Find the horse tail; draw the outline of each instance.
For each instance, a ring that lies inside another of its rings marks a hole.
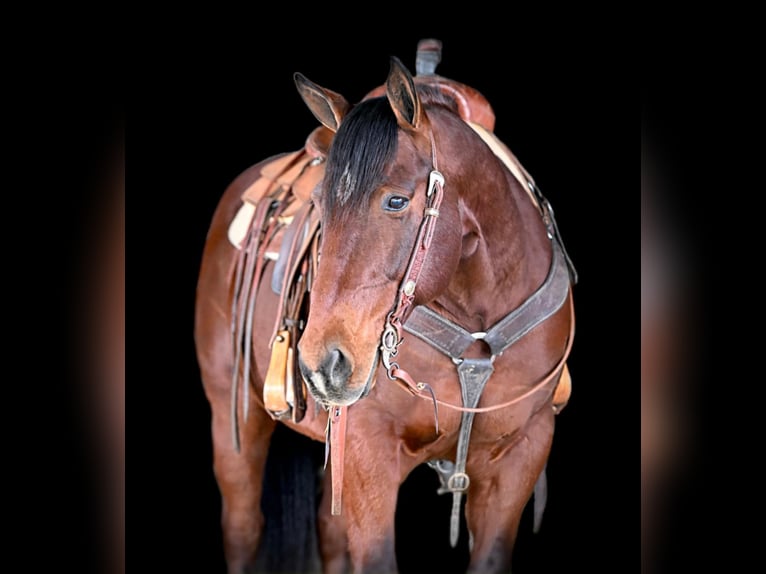
[[[296,572],[321,572],[321,563],[318,547],[317,524],[317,513],[320,497],[320,471],[323,459],[323,445],[295,432],[280,423],[276,428],[272,437],[264,473],[263,492],[261,506],[266,521],[256,564],[257,571],[271,573]]]

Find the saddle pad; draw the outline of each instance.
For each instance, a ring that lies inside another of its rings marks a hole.
[[[228,239],[235,248],[240,250],[252,222],[257,203],[268,194],[279,188],[288,189],[295,196],[295,200],[287,208],[282,217],[289,221],[290,216],[296,212],[300,206],[308,201],[313,190],[322,181],[325,169],[324,158],[303,150],[299,150],[279,157],[262,168],[260,177],[245,190],[242,195],[243,204],[237,212],[228,229]],[[279,245],[268,251],[279,252]]]
[[[254,203],[244,202],[236,214],[228,229],[227,235],[230,242],[235,248],[240,249],[246,236],[255,213],[256,207]]]
[[[472,122],[466,122],[488,146],[492,151],[504,164],[525,190],[535,206],[540,209],[538,201],[528,183],[534,183],[534,179],[531,176],[524,168],[519,161],[506,145],[498,139],[496,135],[480,125]]]

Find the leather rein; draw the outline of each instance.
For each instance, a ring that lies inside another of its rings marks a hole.
[[[434,409],[435,431],[438,436],[438,405],[464,413],[484,413],[503,409],[518,403],[541,390],[559,377],[571,351],[575,330],[574,309],[571,299],[571,290],[567,290],[567,300],[569,304],[571,317],[568,339],[563,355],[549,373],[524,393],[505,402],[485,407],[465,407],[437,399],[429,383],[415,381],[413,377],[394,360],[403,341],[404,323],[410,312],[415,298],[415,290],[430,249],[444,193],[443,188],[445,180],[438,168],[434,138],[431,131],[430,136],[432,163],[432,169],[429,174],[426,195],[426,205],[406,271],[399,287],[393,308],[387,316],[380,344],[381,360],[386,370],[387,377],[412,395],[432,402]],[[340,515],[341,509],[347,406],[330,406],[327,428],[325,466],[330,454],[332,461],[332,495],[331,514]],[[551,226],[552,212],[547,201],[542,201],[542,213],[551,239],[558,235],[555,223]],[[534,184],[529,183],[532,192],[539,193]],[[463,359],[451,358],[459,366]],[[496,353],[490,359],[492,363],[500,353]],[[564,250],[567,263],[569,259]],[[555,263],[556,255],[554,251],[553,255]]]

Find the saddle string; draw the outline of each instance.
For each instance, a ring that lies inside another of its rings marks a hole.
[[[237,415],[237,394],[238,389],[237,380],[237,375],[239,360],[239,345],[238,314],[237,312],[240,301],[240,295],[243,284],[243,279],[247,249],[246,246],[250,243],[253,231],[249,226],[244,240],[244,244],[238,255],[235,272],[234,287],[234,291],[231,309],[231,339],[232,349],[235,356],[234,367],[232,371],[231,392],[231,410],[230,414],[232,429],[232,439],[234,448],[237,453],[240,450]]]
[[[239,393],[240,365],[242,360],[246,313],[246,302],[251,290],[258,240],[259,231],[256,231],[255,221],[262,221],[270,207],[266,202],[256,208],[251,229],[248,233],[246,246],[243,247],[240,260],[244,266],[244,275],[242,284],[239,290],[238,296],[234,301],[235,311],[232,315],[232,322],[235,323],[234,332],[235,356],[234,367],[232,371],[231,418],[234,448],[238,453],[240,449],[240,443],[238,413]]]

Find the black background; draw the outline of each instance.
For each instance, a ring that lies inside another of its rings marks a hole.
[[[639,393],[637,360],[638,242],[638,119],[630,61],[604,57],[605,44],[574,35],[558,49],[542,51],[531,39],[515,39],[504,26],[449,33],[433,26],[409,27],[404,32],[374,32],[362,27],[341,33],[307,34],[293,28],[223,40],[194,33],[196,43],[167,47],[137,70],[127,126],[127,170],[129,227],[128,381],[128,561],[138,568],[223,572],[218,493],[212,471],[210,415],[200,382],[192,338],[195,286],[207,227],[224,188],[243,170],[271,154],[298,149],[316,122],[298,97],[291,79],[295,70],[354,101],[385,81],[391,55],[397,55],[413,72],[416,43],[422,37],[438,37],[445,44],[440,74],[475,87],[491,101],[497,117],[496,132],[532,174],[554,206],[564,240],[581,277],[575,292],[577,334],[570,364],[574,387],[571,403],[560,416],[548,468],[550,494],[542,532],[534,538],[526,515],[516,552],[515,572],[553,572],[565,568],[595,572],[632,571],[639,563],[639,506],[638,489]],[[410,530],[405,535],[422,537],[417,565],[432,552],[437,571],[457,570],[462,560],[444,554],[449,500],[435,498],[435,477],[419,472],[402,493]]]
[[[274,153],[297,149],[315,123],[294,92],[290,75],[297,70],[354,100],[384,80],[391,53],[412,67],[417,39],[436,36],[446,43],[441,73],[478,88],[490,99],[498,115],[497,133],[513,149],[554,204],[565,240],[582,277],[575,293],[579,328],[571,361],[575,396],[559,419],[550,465],[551,492],[542,533],[533,539],[524,525],[516,554],[518,572],[547,572],[563,568],[606,572],[639,570],[639,445],[638,328],[638,253],[639,117],[654,116],[654,135],[674,172],[672,206],[698,271],[693,291],[701,300],[697,338],[706,339],[693,358],[696,376],[687,392],[689,410],[708,425],[691,435],[698,459],[688,468],[666,517],[667,572],[706,568],[730,571],[753,569],[748,554],[762,549],[757,507],[761,490],[760,447],[747,439],[761,436],[759,360],[763,338],[752,334],[760,308],[761,217],[763,105],[758,20],[733,6],[721,11],[619,11],[551,8],[544,14],[482,12],[480,6],[423,6],[432,13],[416,22],[407,6],[373,6],[370,10],[270,5],[271,13],[213,15],[205,11],[131,14],[138,19],[63,25],[64,18],[34,19],[29,41],[44,47],[36,59],[25,57],[26,45],[16,44],[5,66],[4,175],[17,178],[4,189],[6,354],[4,386],[4,495],[8,560],[23,559],[31,569],[92,569],[102,551],[98,493],[103,476],[83,404],[82,318],[92,312],[80,299],[93,269],[89,251],[98,243],[98,208],[104,204],[100,182],[127,110],[128,264],[127,376],[128,380],[127,556],[132,568],[143,571],[222,571],[218,498],[211,468],[209,412],[202,392],[192,342],[194,287],[206,229],[221,191],[242,169]],[[434,499],[424,489],[412,517],[427,522]]]

